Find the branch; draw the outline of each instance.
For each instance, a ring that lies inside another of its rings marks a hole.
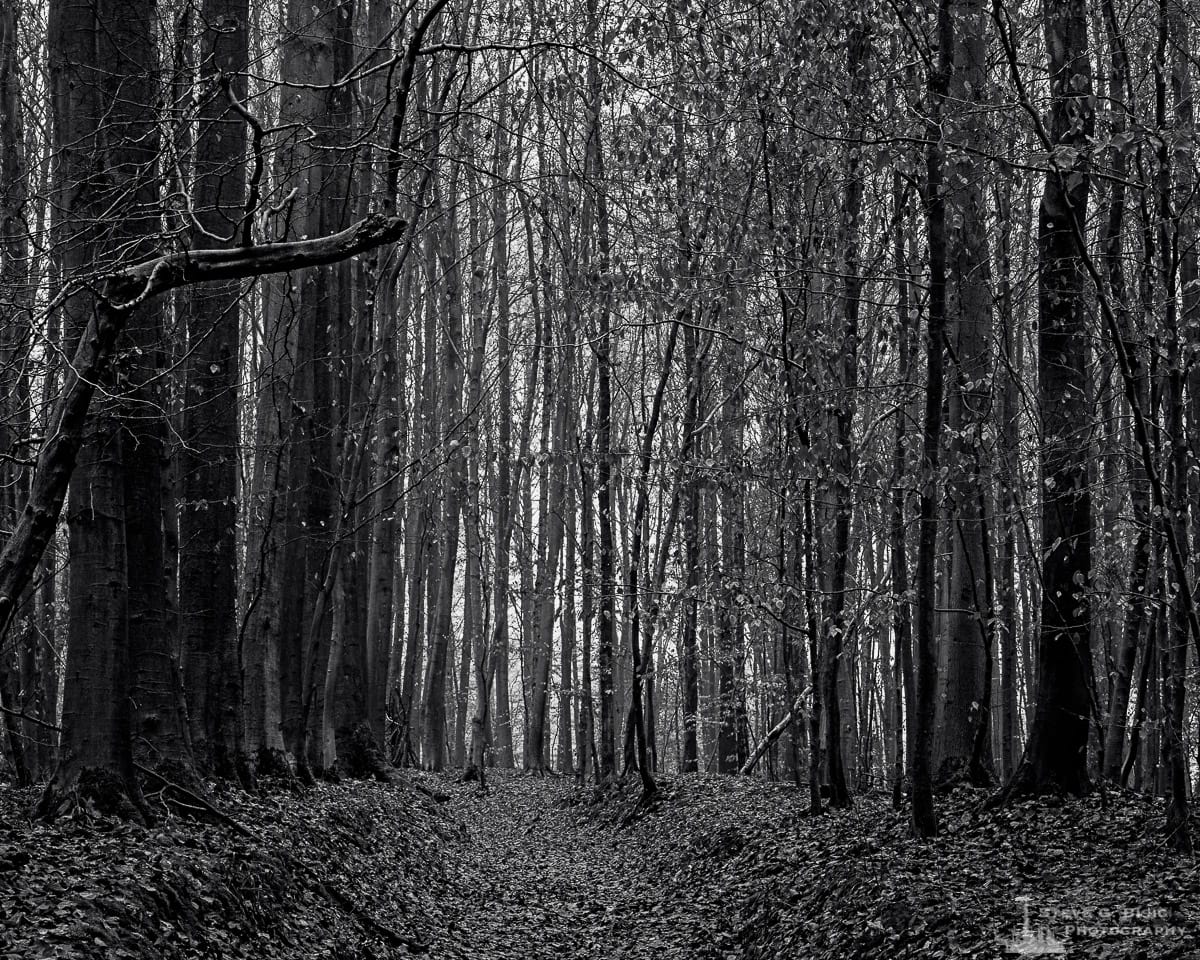
[[[314,239],[237,248],[180,251],[147,260],[102,278],[96,286],[93,314],[81,336],[62,391],[50,417],[52,428],[39,453],[29,494],[14,531],[0,554],[0,641],[4,637],[14,617],[18,601],[31,582],[38,563],[56,527],[80,448],[92,397],[111,360],[114,345],[132,312],[140,305],[174,289],[204,282],[241,279],[335,263],[401,238],[407,226],[402,218],[373,215],[338,233]]]
[[[338,233],[314,239],[217,249],[185,250],[148,260],[111,275],[102,286],[108,296],[108,289],[133,295],[133,305],[176,288],[204,282],[241,279],[334,263],[400,239],[408,223],[403,218],[372,215]],[[127,304],[110,304],[110,309],[128,309]],[[141,284],[142,290],[133,292]]]

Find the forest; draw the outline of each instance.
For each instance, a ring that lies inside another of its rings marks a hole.
[[[0,899],[5,956],[664,956],[896,957],[1034,955],[1196,957],[1200,902],[1194,847],[1200,752],[1200,216],[1194,0],[278,0],[1,0],[0,47]],[[122,878],[144,888],[137,911],[109,897]]]

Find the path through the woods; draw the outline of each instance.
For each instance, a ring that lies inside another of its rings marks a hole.
[[[567,781],[510,775],[489,777],[489,793],[480,796],[473,785],[454,785],[446,811],[465,825],[465,834],[444,852],[454,860],[451,870],[461,878],[460,896],[442,906],[444,924],[431,942],[431,956],[482,960],[530,960],[595,957],[634,960],[638,958],[692,958],[708,952],[696,944],[713,943],[706,933],[719,921],[703,903],[671,896],[671,864],[655,854],[640,831],[618,829],[610,807],[563,802],[576,795]]]

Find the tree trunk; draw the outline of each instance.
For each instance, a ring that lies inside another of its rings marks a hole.
[[[1084,252],[1076,239],[1086,235],[1085,217],[1089,190],[1089,142],[1094,124],[1085,4],[1080,0],[1047,0],[1044,23],[1051,91],[1049,137],[1062,156],[1046,176],[1039,216],[1039,375],[1038,406],[1044,438],[1040,459],[1043,500],[1042,612],[1037,661],[1037,703],[1029,738],[1020,765],[1005,789],[1005,797],[1059,790],[1079,795],[1089,787],[1086,757],[1092,703],[1087,591],[1090,587],[1091,506],[1087,483],[1084,434],[1088,429],[1087,382],[1084,366],[1087,313],[1084,292]]]
[[[188,346],[180,471],[180,527],[179,610],[191,739],[198,766],[223,778],[233,778],[244,761],[242,696],[236,612],[238,562],[235,534],[237,515],[238,392],[241,283],[232,282],[197,288],[188,301]],[[249,222],[241,223],[246,191],[242,162],[246,146],[245,124],[230,102],[246,100],[249,0],[207,0],[202,13],[200,80],[217,88],[201,105],[193,205],[199,229],[193,234],[196,247],[248,241]]]
[[[915,727],[909,771],[912,793],[912,829],[919,838],[933,838],[938,828],[933,799],[933,743],[937,668],[935,603],[939,508],[939,479],[945,381],[945,341],[947,333],[947,218],[944,181],[945,147],[939,122],[945,107],[953,53],[952,0],[939,0],[937,18],[938,60],[929,77],[928,88],[933,108],[927,126],[929,141],[926,157],[925,200],[928,234],[930,276],[926,336],[927,369],[920,485],[920,524],[918,538],[915,611],[916,657],[916,688]]]
[[[943,121],[944,150],[953,151],[955,161],[944,170],[947,229],[947,341],[953,348],[947,429],[949,433],[947,496],[951,513],[948,610],[939,659],[936,725],[937,779],[948,784],[962,779],[984,787],[992,782],[990,749],[977,756],[976,743],[990,744],[984,685],[992,613],[984,604],[990,587],[985,578],[983,488],[984,431],[988,420],[991,391],[991,321],[990,258],[985,228],[986,212],[982,186],[983,170],[974,152],[982,146],[985,135],[980,104],[986,89],[986,36],[983,0],[951,0],[948,14],[955,25],[947,81],[947,108]]]
[[[451,206],[447,211],[438,244],[445,323],[441,404],[445,417],[445,442],[449,448],[444,493],[443,533],[440,544],[440,579],[432,643],[428,659],[425,682],[426,701],[422,741],[422,762],[426,769],[441,770],[446,762],[446,723],[445,686],[448,650],[453,626],[452,618],[460,533],[460,521],[466,483],[466,465],[461,432],[463,376],[463,314],[456,219]]]
[[[616,562],[613,538],[613,525],[612,360],[614,347],[610,327],[610,303],[611,289],[608,208],[602,188],[596,196],[595,241],[596,256],[593,271],[599,277],[598,302],[596,308],[597,340],[594,348],[598,373],[596,476],[597,517],[599,529],[599,617],[598,646],[601,719],[598,751],[601,780],[607,782],[616,777],[616,716],[614,698],[614,662],[618,634],[616,620]],[[589,93],[587,106],[588,122],[587,160],[589,175],[596,184],[604,184],[604,157],[601,135],[602,86],[598,67],[594,58],[589,58],[587,68]],[[599,25],[597,0],[588,0],[588,37],[593,49],[599,50]]]
[[[52,812],[79,787],[110,809],[143,805],[133,774],[135,734],[141,759],[191,769],[172,642],[164,635],[165,584],[162,578],[161,477],[164,429],[155,380],[161,309],[151,302],[121,318],[133,348],[118,360],[119,373],[105,363],[102,384],[112,396],[88,426],[77,470],[71,478],[70,549],[72,567],[67,671],[64,693],[62,742],[64,759],[46,795],[45,811]],[[58,155],[56,243],[61,243],[63,276],[82,277],[112,267],[116,255],[148,255],[159,224],[149,212],[155,210],[158,139],[151,108],[158,90],[150,15],[133,0],[102,10],[51,3],[49,48],[54,139]],[[90,289],[77,289],[63,304],[65,341],[86,347],[93,315],[106,309]]]
[[[892,684],[895,715],[893,720],[895,735],[894,759],[893,805],[899,808],[906,758],[911,758],[916,705],[913,665],[912,612],[907,537],[907,499],[909,492],[901,479],[910,472],[912,464],[905,445],[911,404],[907,391],[897,412],[893,444],[890,531],[890,569],[893,604],[894,663]],[[909,307],[909,288],[905,222],[906,218],[899,176],[892,185],[896,208],[895,266],[897,275],[897,304],[898,376],[901,383],[909,382],[913,373],[912,353],[914,340],[913,322]]]

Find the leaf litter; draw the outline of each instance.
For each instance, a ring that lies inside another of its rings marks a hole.
[[[1163,841],[1161,803],[1129,793],[984,811],[982,792],[962,790],[940,800],[942,835],[930,843],[909,838],[906,817],[880,797],[858,797],[852,809],[809,818],[804,791],[745,778],[698,776],[666,778],[649,809],[621,789],[601,794],[556,777],[537,778],[495,771],[486,794],[446,776],[418,773],[396,784],[350,782],[254,796],[218,787],[213,799],[250,832],[172,817],[147,828],[107,818],[42,824],[25,819],[32,793],[0,789],[0,956],[7,958],[387,958],[419,955],[450,960],[540,960],[544,958],[858,960],[905,958],[1004,958],[1028,911],[1033,929],[1057,938],[1069,957],[1189,960],[1200,957],[1200,871],[1195,860],[1171,854]]]

